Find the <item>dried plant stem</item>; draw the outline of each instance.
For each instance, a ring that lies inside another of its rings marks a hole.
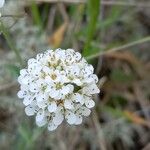
[[[15,19],[16,18],[21,18],[25,16],[27,14],[17,15],[13,15],[9,14],[8,15],[4,15],[0,16],[4,18],[5,17],[10,17]]]
[[[0,85],[0,92],[7,90],[13,87],[17,86],[17,82],[16,81],[6,84]]]
[[[103,4],[102,6],[102,1],[100,1],[100,22],[103,22],[105,18],[105,8]],[[102,67],[103,61],[103,56],[100,55],[98,58],[98,62],[96,70],[96,74],[98,74],[100,71]],[[105,28],[103,28],[100,33],[101,43],[103,44],[106,42],[104,42]]]
[[[36,0],[36,2],[43,2],[54,3],[58,2],[69,3],[85,3],[87,1],[83,0]]]
[[[14,52],[18,61],[22,67],[23,63],[19,50],[15,47],[15,44],[12,39],[9,33],[7,28],[4,26],[2,21],[0,21],[0,32],[1,30],[9,46]]]
[[[142,7],[150,7],[150,3],[146,3],[142,2],[144,3],[140,2],[131,2],[133,1],[129,2],[117,1],[102,1],[102,4],[105,5],[115,5],[128,6]]]
[[[63,18],[65,22],[69,22],[69,17],[66,11],[65,7],[63,3],[59,3],[58,5],[57,3],[60,13],[61,13]]]
[[[150,148],[150,142],[142,149],[143,150],[149,150]]]
[[[130,2],[116,1],[104,1],[104,0],[100,2],[104,5],[116,5],[125,6],[140,7],[150,7],[150,3],[140,2]],[[81,3],[85,3],[88,1],[84,0],[36,0],[37,2],[41,2],[54,3],[59,2],[68,3],[72,3],[76,4]]]
[[[150,36],[149,36],[147,37],[146,37],[142,39],[129,43],[126,44],[118,47],[107,50],[99,53],[97,53],[93,55],[86,57],[87,61],[88,60],[99,57],[99,56],[108,54],[109,53],[110,53],[123,50],[133,46],[137,45],[150,41]]]
[[[95,126],[96,131],[98,138],[99,146],[101,150],[106,150],[106,146],[105,139],[103,134],[103,130],[102,130],[100,122],[98,120],[97,115],[95,109],[92,114],[93,122]]]
[[[59,130],[56,132],[56,136],[58,141],[58,144],[61,150],[67,150],[66,142],[65,141],[63,135],[64,135],[65,129],[64,124],[63,127]]]

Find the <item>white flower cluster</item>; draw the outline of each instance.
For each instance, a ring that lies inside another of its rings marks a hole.
[[[94,69],[92,65],[89,65],[85,59],[81,55],[79,52],[76,52],[72,49],[63,50],[61,49],[56,49],[55,51],[51,50],[48,50],[44,53],[37,54],[36,59],[32,58],[28,60],[28,65],[27,69],[22,69],[19,76],[18,81],[21,85],[21,89],[18,93],[18,97],[23,99],[23,104],[26,106],[25,111],[28,116],[36,115],[36,124],[39,126],[43,126],[47,124],[50,131],[54,130],[62,123],[64,119],[70,124],[74,124],[77,125],[82,123],[82,116],[89,116],[91,111],[90,108],[94,107],[95,103],[92,99],[92,95],[100,92],[96,84],[98,81],[97,75],[93,74]]]

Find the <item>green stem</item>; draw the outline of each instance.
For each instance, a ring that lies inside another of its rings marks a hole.
[[[7,42],[9,47],[13,50],[15,54],[17,59],[21,66],[23,65],[22,59],[18,49],[16,48],[14,43],[9,33],[7,28],[4,26],[2,21],[0,21],[0,30],[3,34]]]

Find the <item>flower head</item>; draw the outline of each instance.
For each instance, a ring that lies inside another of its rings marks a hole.
[[[77,125],[82,123],[83,116],[89,116],[91,111],[90,108],[94,107],[95,103],[92,99],[92,95],[100,92],[96,84],[98,81],[97,75],[93,74],[94,69],[92,65],[88,64],[86,60],[83,58],[79,52],[76,52],[72,49],[63,50],[61,49],[56,49],[55,51],[51,50],[47,50],[46,52],[38,54],[36,58],[32,58],[28,60],[28,65],[26,69],[22,69],[18,78],[18,82],[20,83],[20,90],[18,93],[18,97],[23,99],[23,103],[25,106],[25,113],[29,116],[36,115],[36,124],[39,126],[44,126],[46,123],[49,131],[54,130],[65,120],[70,124],[75,124]]]

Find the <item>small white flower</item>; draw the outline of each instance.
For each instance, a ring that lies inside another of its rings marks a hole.
[[[43,53],[37,55],[36,58],[32,58],[28,60],[28,65],[26,69],[22,69],[18,78],[18,82],[20,83],[20,90],[17,95],[18,97],[23,99],[23,103],[26,107],[25,108],[25,113],[29,116],[35,115],[36,124],[41,127],[42,126],[47,125],[49,131],[55,130],[65,119],[70,125],[76,124],[75,125],[81,124],[83,120],[83,116],[89,116],[91,112],[91,108],[95,106],[95,103],[92,98],[93,95],[100,92],[96,84],[98,81],[98,77],[94,74],[94,70],[93,66],[88,64],[86,60],[83,58],[79,52],[76,52],[72,49],[63,50],[61,49],[56,49],[55,51],[51,50],[48,50]]]
[[[70,99],[65,99],[64,102],[64,107],[67,109],[73,109],[74,108],[73,101]]]
[[[76,116],[73,112],[69,111],[66,111],[65,117],[67,122],[72,125],[73,124],[75,124],[76,120]]]
[[[36,119],[36,123],[39,127],[43,126],[47,123],[47,119],[45,113],[45,111],[41,109],[37,112]]]
[[[33,115],[39,110],[38,106],[37,106],[35,101],[32,101],[31,104],[30,104],[25,108],[25,112],[28,116],[32,116]]]
[[[57,109],[57,105],[55,101],[53,101],[49,103],[48,107],[48,111],[51,112],[55,112]]]

